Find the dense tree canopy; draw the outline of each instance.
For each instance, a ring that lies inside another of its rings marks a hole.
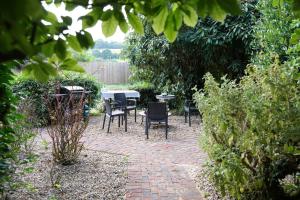
[[[220,77],[226,74],[231,78],[238,78],[242,76],[246,65],[250,62],[250,58],[252,51],[250,44],[252,40],[252,28],[260,13],[255,8],[256,1],[251,1],[251,3],[246,2],[242,4],[242,14],[239,16],[228,16],[223,23],[217,22],[209,18],[199,20],[194,28],[190,28],[185,26],[180,30],[177,38],[173,43],[169,43],[163,36],[156,36],[149,23],[145,22],[145,33],[143,36],[133,33],[128,37],[127,42],[126,53],[132,67],[132,75],[131,79],[134,81],[147,81],[153,83],[159,91],[174,93],[178,98],[176,99],[190,98],[193,92],[192,89],[195,85],[201,89],[203,85],[203,77],[205,73],[209,71],[217,77]]]

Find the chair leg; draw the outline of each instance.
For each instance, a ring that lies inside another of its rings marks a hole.
[[[165,132],[166,140],[168,137],[168,120],[166,120],[165,124],[166,122]]]
[[[110,126],[112,119],[111,115],[110,117],[109,115],[109,119],[108,126],[107,133],[109,133]]]
[[[146,140],[147,139],[149,139],[148,132],[148,127],[149,129],[148,124],[148,120],[146,116],[145,127]]]
[[[118,116],[118,127],[120,127],[120,116]]]
[[[125,132],[127,132],[127,116],[126,112],[124,116],[125,120]]]
[[[135,109],[135,123],[136,121],[136,113],[137,111],[135,107]]]
[[[184,112],[185,119],[185,123],[187,123],[187,112]]]
[[[121,117],[121,125],[123,125],[124,118],[123,114]]]
[[[106,118],[106,113],[105,113],[103,121],[103,124],[102,129],[104,129]]]
[[[191,126],[191,116],[190,112],[188,112],[189,124],[190,128]]]

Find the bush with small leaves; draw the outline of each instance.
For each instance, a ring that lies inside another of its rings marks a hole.
[[[300,158],[300,137],[299,133],[300,129],[300,76],[298,67],[289,63],[282,65],[277,62],[265,69],[254,66],[248,68],[248,73],[238,84],[234,81],[230,81],[224,77],[221,84],[215,81],[211,74],[206,75],[205,80],[206,80],[204,90],[195,93],[194,98],[198,105],[203,117],[204,135],[205,138],[204,149],[208,152],[211,162],[210,168],[216,184],[223,193],[228,192],[234,197],[240,199],[277,199],[292,198],[293,194],[300,198],[299,174]],[[285,191],[285,185],[281,183],[289,174],[293,177],[292,183],[295,187],[292,194]]]

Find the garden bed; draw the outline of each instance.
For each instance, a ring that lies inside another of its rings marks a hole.
[[[83,150],[78,162],[72,165],[67,166],[57,165],[52,168],[51,153],[48,151],[39,152],[39,160],[30,166],[23,166],[26,167],[34,167],[34,172],[23,175],[21,180],[25,184],[25,188],[23,187],[12,192],[9,196],[10,199],[75,199],[124,199],[126,190],[125,188],[127,181],[127,157],[125,156],[90,150]]]

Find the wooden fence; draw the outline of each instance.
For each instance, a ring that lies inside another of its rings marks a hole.
[[[126,83],[128,82],[129,72],[129,66],[127,62],[104,61],[103,61],[91,61],[93,62],[80,63],[80,65],[84,67],[86,71],[86,73],[88,73],[95,77],[99,82],[102,82],[108,84],[115,84]]]

